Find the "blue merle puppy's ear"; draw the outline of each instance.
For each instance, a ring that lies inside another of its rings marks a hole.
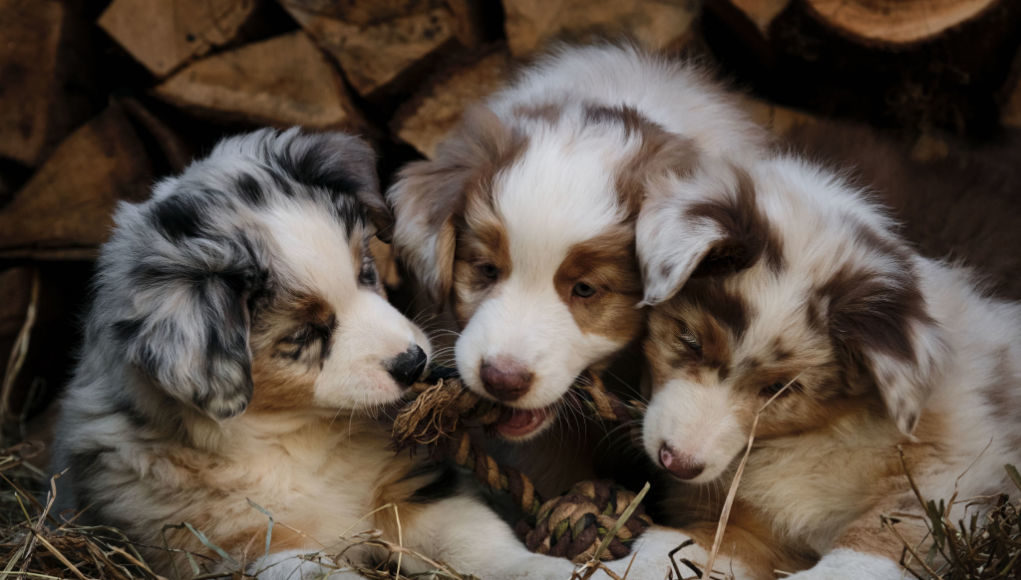
[[[323,188],[332,196],[338,209],[344,214],[351,211],[362,212],[376,228],[377,235],[385,241],[389,241],[392,231],[393,217],[380,191],[374,150],[361,138],[339,132],[302,133],[296,127],[278,135],[273,141],[275,160],[278,166],[291,179],[306,186]],[[352,197],[358,204],[350,204]]]
[[[243,228],[231,227],[231,207],[226,196],[208,190],[194,189],[166,180],[156,190],[164,193],[140,205],[121,204],[115,217],[116,227],[99,260],[95,312],[102,317],[115,356],[122,357],[172,397],[194,407],[216,419],[226,419],[244,411],[252,396],[251,355],[249,347],[250,314],[249,304],[265,285],[267,277],[255,242]]]

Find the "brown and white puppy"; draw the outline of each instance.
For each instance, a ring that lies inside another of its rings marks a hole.
[[[497,429],[505,438],[522,440],[538,434],[553,421],[558,403],[583,370],[600,367],[642,333],[644,314],[636,307],[643,293],[634,250],[634,223],[643,198],[671,175],[689,173],[699,152],[740,154],[761,145],[762,135],[699,70],[630,48],[606,45],[559,49],[522,72],[511,85],[468,113],[458,129],[440,145],[433,159],[407,165],[387,195],[396,212],[395,247],[437,304],[450,304],[461,328],[454,350],[458,370],[467,387],[512,408]]]
[[[903,543],[882,523],[881,516],[897,517],[899,533],[913,543],[923,540],[922,506],[911,490],[905,471],[911,474],[925,499],[958,498],[949,514],[952,522],[983,506],[981,499],[1011,489],[1003,465],[1021,460],[1021,306],[989,297],[976,287],[967,269],[921,257],[899,237],[891,220],[860,191],[832,173],[787,155],[753,161],[704,163],[690,175],[676,178],[675,195],[646,203],[638,222],[638,250],[645,278],[645,301],[652,305],[646,348],[654,384],[643,432],[646,453],[684,483],[676,490],[679,507],[705,491],[699,486],[729,483],[758,417],[753,448],[737,491],[737,518],[767,523],[760,533],[773,543],[775,555],[767,570],[797,553],[819,562],[793,579],[898,578]]]
[[[431,347],[422,332],[387,303],[367,246],[376,226],[388,218],[376,180],[372,152],[363,141],[343,134],[305,135],[294,129],[282,133],[266,130],[222,141],[206,159],[194,163],[180,176],[159,182],[150,201],[119,206],[113,235],[102,251],[81,359],[62,405],[54,468],[64,473],[58,496],[63,506],[84,510],[83,519],[122,528],[162,575],[192,577],[192,561],[214,572],[244,572],[266,578],[356,577],[349,567],[382,564],[385,555],[343,539],[364,529],[381,528],[385,539],[444,562],[461,572],[492,577],[566,580],[574,569],[570,561],[529,553],[502,520],[459,486],[456,472],[422,458],[394,455],[389,449],[389,426],[371,416],[401,398],[406,386],[424,372]],[[426,573],[432,566],[405,555],[401,568],[406,573]]]

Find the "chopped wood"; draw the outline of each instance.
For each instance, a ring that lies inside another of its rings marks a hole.
[[[548,42],[555,39],[582,41],[604,38],[610,40],[621,38],[631,39],[652,50],[678,50],[686,44],[697,9],[694,3],[653,0],[504,0],[506,34],[511,53],[516,57],[524,56],[542,48]]]
[[[775,18],[790,4],[791,0],[730,0],[730,4],[743,16],[756,27],[764,37],[769,35],[769,28]]]
[[[363,123],[349,99],[340,76],[317,46],[303,32],[295,32],[208,57],[187,66],[154,89],[156,96],[177,106],[218,119],[283,127],[298,125],[315,128],[359,128]]]
[[[441,4],[435,0],[347,0],[340,2],[333,0],[279,0],[280,4],[293,14],[298,13],[342,20],[347,23],[359,26],[367,26],[413,14],[425,12]]]
[[[0,256],[39,256],[52,250],[67,256],[64,250],[71,250],[71,255],[87,253],[106,239],[112,226],[111,214],[118,200],[138,200],[147,197],[153,175],[144,147],[121,107],[114,103],[98,116],[71,134],[28,182],[0,212],[0,230],[5,234],[0,240]]]
[[[326,17],[288,7],[291,14],[316,41],[339,62],[348,80],[356,91],[363,96],[370,96],[384,89],[394,90],[397,79],[420,76],[444,50],[459,46],[458,33],[467,25],[458,23],[453,14],[447,7],[440,5],[423,12],[407,15],[369,25],[358,25],[336,18]]]
[[[819,123],[819,119],[811,114],[798,110],[780,106],[769,102],[747,97],[741,100],[740,105],[753,121],[765,127],[778,136],[782,137],[787,135],[792,131],[807,125],[813,125]]]
[[[1015,128],[1021,129],[1021,49],[1015,56],[1009,77],[999,93],[1000,109],[1000,120],[1002,125]]]
[[[428,158],[433,155],[438,144],[449,131],[455,127],[466,107],[478,101],[501,86],[505,82],[510,70],[510,58],[505,49],[491,53],[476,61],[450,70],[433,79],[398,111],[392,124],[392,129],[399,139],[411,145]]]
[[[862,39],[891,45],[910,44],[938,37],[944,32],[971,20],[1003,0],[805,0],[805,4],[814,12],[817,18],[840,33]]]
[[[0,118],[0,155],[31,166],[37,166],[69,132],[92,114],[92,107],[86,90],[89,85],[87,55],[90,51],[86,36],[90,23],[79,18],[72,10],[69,3],[57,0],[0,0]]]
[[[188,61],[206,54],[212,49],[238,40],[245,26],[255,16],[261,0],[114,0],[99,18],[98,24],[139,62],[157,77],[163,78]]]
[[[705,39],[728,70],[755,83],[757,93],[797,107],[811,107],[828,116],[847,117],[878,124],[904,127],[917,133],[934,128],[947,129],[960,133],[987,133],[997,121],[993,91],[1002,84],[1021,35],[1021,3],[1014,0],[742,0],[706,0]]]

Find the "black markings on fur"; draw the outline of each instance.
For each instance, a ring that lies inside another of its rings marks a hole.
[[[457,493],[460,485],[460,475],[455,467],[449,464],[428,465],[429,470],[434,471],[433,480],[418,489],[407,499],[411,503],[433,503],[451,497]],[[416,476],[426,474],[419,471]]]
[[[183,239],[195,237],[199,235],[204,225],[203,213],[207,209],[202,207],[194,197],[187,195],[173,195],[153,203],[151,210],[151,220],[153,225],[163,232],[168,239],[176,242]]]
[[[135,341],[141,333],[143,324],[141,320],[124,319],[116,322],[111,327],[115,338],[120,342],[129,343]]]
[[[114,397],[110,404],[114,413],[124,416],[132,426],[138,429],[142,428],[149,424],[149,420],[133,403],[125,394],[118,393]]]
[[[256,178],[248,173],[243,173],[235,179],[234,187],[242,199],[250,206],[257,207],[264,205],[266,201],[266,192]]]
[[[266,166],[265,169],[272,180],[273,180],[274,184],[278,191],[286,196],[291,197],[294,195],[294,191],[293,186],[290,180],[274,168]]]
[[[96,506],[94,499],[86,487],[103,468],[99,457],[104,453],[114,450],[108,447],[101,447],[73,453],[68,459],[69,476],[71,481],[76,483],[73,488],[77,510],[82,510],[86,509],[93,514],[100,510],[100,506]]]
[[[276,156],[277,165],[294,180],[306,186],[322,188],[330,192],[332,196],[345,195],[354,195],[363,185],[350,175],[326,148],[325,144],[317,144],[296,153],[290,152]]]

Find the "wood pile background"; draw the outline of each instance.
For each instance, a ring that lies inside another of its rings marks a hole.
[[[42,410],[68,375],[93,256],[109,231],[111,210],[119,200],[143,200],[155,178],[179,170],[223,135],[263,125],[346,129],[366,135],[379,150],[384,184],[402,162],[431,154],[440,138],[455,124],[464,106],[499,86],[515,68],[553,40],[633,39],[646,47],[712,62],[726,79],[750,94],[748,109],[780,134],[817,123],[822,116],[862,122],[895,134],[915,162],[952,157],[964,147],[1012,140],[1021,126],[1021,2],[1011,0],[658,0],[0,0],[0,366],[7,369],[0,403],[0,423],[23,430],[45,429],[45,421],[24,421]],[[33,304],[29,348],[13,349]]]

